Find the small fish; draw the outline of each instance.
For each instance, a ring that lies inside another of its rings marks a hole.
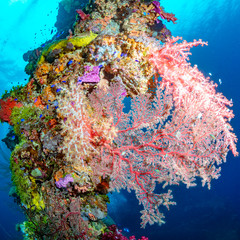
[[[214,139],[216,139],[216,137],[212,134],[209,135]]]
[[[64,32],[63,30],[62,32],[57,34],[56,38],[59,38]]]
[[[92,213],[88,213],[88,218],[92,221],[97,221],[97,219]]]

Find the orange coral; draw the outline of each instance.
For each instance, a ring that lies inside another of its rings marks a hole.
[[[60,178],[63,178],[63,172],[61,168],[60,170],[56,172],[54,177],[55,181],[59,181]]]
[[[35,76],[37,79],[41,78],[42,76],[48,74],[52,69],[52,65],[48,63],[44,63],[42,64],[36,69]]]
[[[58,73],[63,71],[65,66],[64,64],[61,64],[59,67],[55,68],[55,72]]]
[[[32,92],[33,85],[34,81],[33,77],[28,83],[27,86],[27,90],[28,92]]]
[[[43,100],[47,101],[45,102],[51,101],[51,102],[55,100],[56,98],[52,91],[50,86],[48,86],[44,88],[43,93]]]
[[[56,126],[57,122],[57,120],[56,119],[53,119],[49,120],[47,124],[49,125],[50,129],[54,128]]]
[[[34,103],[35,106],[43,110],[44,109],[44,105],[42,101],[40,96],[39,95]]]
[[[107,180],[101,179],[101,181],[98,185],[97,183],[96,190],[97,191],[101,193],[104,194],[108,193],[109,187],[109,182]]]

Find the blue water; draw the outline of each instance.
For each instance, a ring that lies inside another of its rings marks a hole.
[[[235,158],[229,153],[227,163],[222,165],[222,174],[221,178],[213,182],[211,190],[200,187],[188,189],[182,186],[173,189],[174,199],[178,205],[171,207],[170,211],[165,212],[166,224],[160,227],[156,225],[148,226],[144,230],[139,228],[140,223],[139,214],[140,208],[134,195],[123,192],[119,195],[111,194],[111,203],[109,207],[110,214],[119,226],[125,229],[126,235],[131,234],[148,236],[150,240],[182,240],[190,240],[194,239],[205,240],[240,240],[240,161],[239,157]],[[200,38],[208,42],[210,46],[200,47],[192,50],[191,62],[198,65],[200,70],[204,72],[206,76],[212,74],[211,79],[219,84],[218,91],[222,92],[229,99],[233,98],[235,118],[231,122],[237,135],[240,136],[240,40],[240,0],[230,0],[226,1],[220,0],[162,0],[161,2],[166,11],[175,13],[178,19],[177,24],[165,23],[174,36],[180,36],[189,41]],[[0,94],[4,93],[5,89],[11,89],[12,85],[23,84],[28,77],[24,72],[25,63],[22,57],[23,53],[39,46],[55,34],[54,24],[56,20],[58,1],[54,0],[49,1],[43,0],[1,0],[0,15],[0,79],[1,83]],[[8,169],[8,160],[10,153],[3,142],[0,142],[0,180],[0,240],[21,239],[21,235],[15,231],[15,224],[23,221],[24,217],[18,207],[8,195],[10,187],[10,173]],[[8,128],[7,124],[2,124],[0,131],[0,137],[3,138],[7,132]]]

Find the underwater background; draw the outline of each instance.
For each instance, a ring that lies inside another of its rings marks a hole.
[[[109,213],[116,223],[126,236],[134,235],[138,237],[145,235],[151,240],[165,239],[170,240],[180,239],[189,240],[193,239],[220,240],[240,240],[240,164],[239,157],[234,158],[230,152],[227,158],[227,163],[222,165],[221,177],[217,181],[213,181],[210,192],[206,187],[202,188],[199,180],[199,186],[188,189],[184,186],[172,187],[175,201],[177,205],[171,207],[169,212],[164,210],[166,223],[160,227],[156,225],[148,226],[144,229],[140,229],[140,208],[135,196],[123,191],[119,194],[109,194],[110,198]],[[196,0],[192,1],[186,0],[161,0],[161,4],[167,12],[173,12],[178,19],[177,24],[163,22],[171,31],[173,36],[181,36],[188,41],[200,38],[208,42],[209,46],[193,48],[190,60],[192,64],[197,64],[200,70],[218,84],[218,91],[223,93],[228,99],[232,99],[234,104],[233,109],[235,116],[231,123],[237,136],[240,136],[240,52],[240,0],[231,0],[227,1],[219,0]],[[44,0],[0,0],[1,5],[0,10],[0,81],[1,85],[0,95],[14,86],[24,84],[28,77],[24,71],[26,63],[23,59],[23,54],[38,47],[56,34],[55,22],[57,18],[58,6],[59,1],[55,0],[48,1]],[[18,206],[8,194],[11,187],[11,175],[9,169],[9,160],[10,152],[4,142],[0,141],[0,240],[21,239],[21,234],[15,230],[15,225],[24,221],[24,217]],[[8,132],[8,125],[3,123],[0,130],[0,139],[4,138]]]

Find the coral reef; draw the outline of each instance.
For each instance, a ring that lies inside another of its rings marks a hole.
[[[11,160],[12,181],[15,187],[12,194],[26,214],[27,220],[20,227],[26,239],[128,239],[113,225],[109,226],[106,220],[109,216],[107,212],[108,192],[125,189],[136,192],[136,197],[143,206],[142,215],[142,227],[155,223],[164,223],[161,207],[174,205],[171,190],[164,187],[183,183],[188,187],[196,185],[196,178],[200,178],[210,188],[211,180],[219,177],[219,164],[226,160],[226,155],[230,148],[234,155],[238,155],[235,144],[237,140],[228,121],[234,115],[228,107],[232,103],[216,91],[213,83],[188,62],[189,48],[199,45],[205,45],[204,41],[185,42],[179,43],[180,38],[171,38],[171,34],[162,21],[177,23],[173,13],[166,13],[158,1],[108,0],[104,1],[100,0],[91,1],[83,7],[79,1],[65,0],[60,3],[60,9],[76,20],[66,38],[51,41],[23,56],[29,62],[25,70],[30,76],[27,84],[5,93],[0,101],[0,119],[13,125],[13,131],[4,140],[12,151]],[[127,97],[131,102],[131,109],[126,111],[123,101]],[[154,192],[156,184],[162,185],[162,192],[158,194]],[[16,141],[9,143],[13,135]],[[76,10],[73,14],[73,2]],[[132,235],[131,240],[137,239]]]

